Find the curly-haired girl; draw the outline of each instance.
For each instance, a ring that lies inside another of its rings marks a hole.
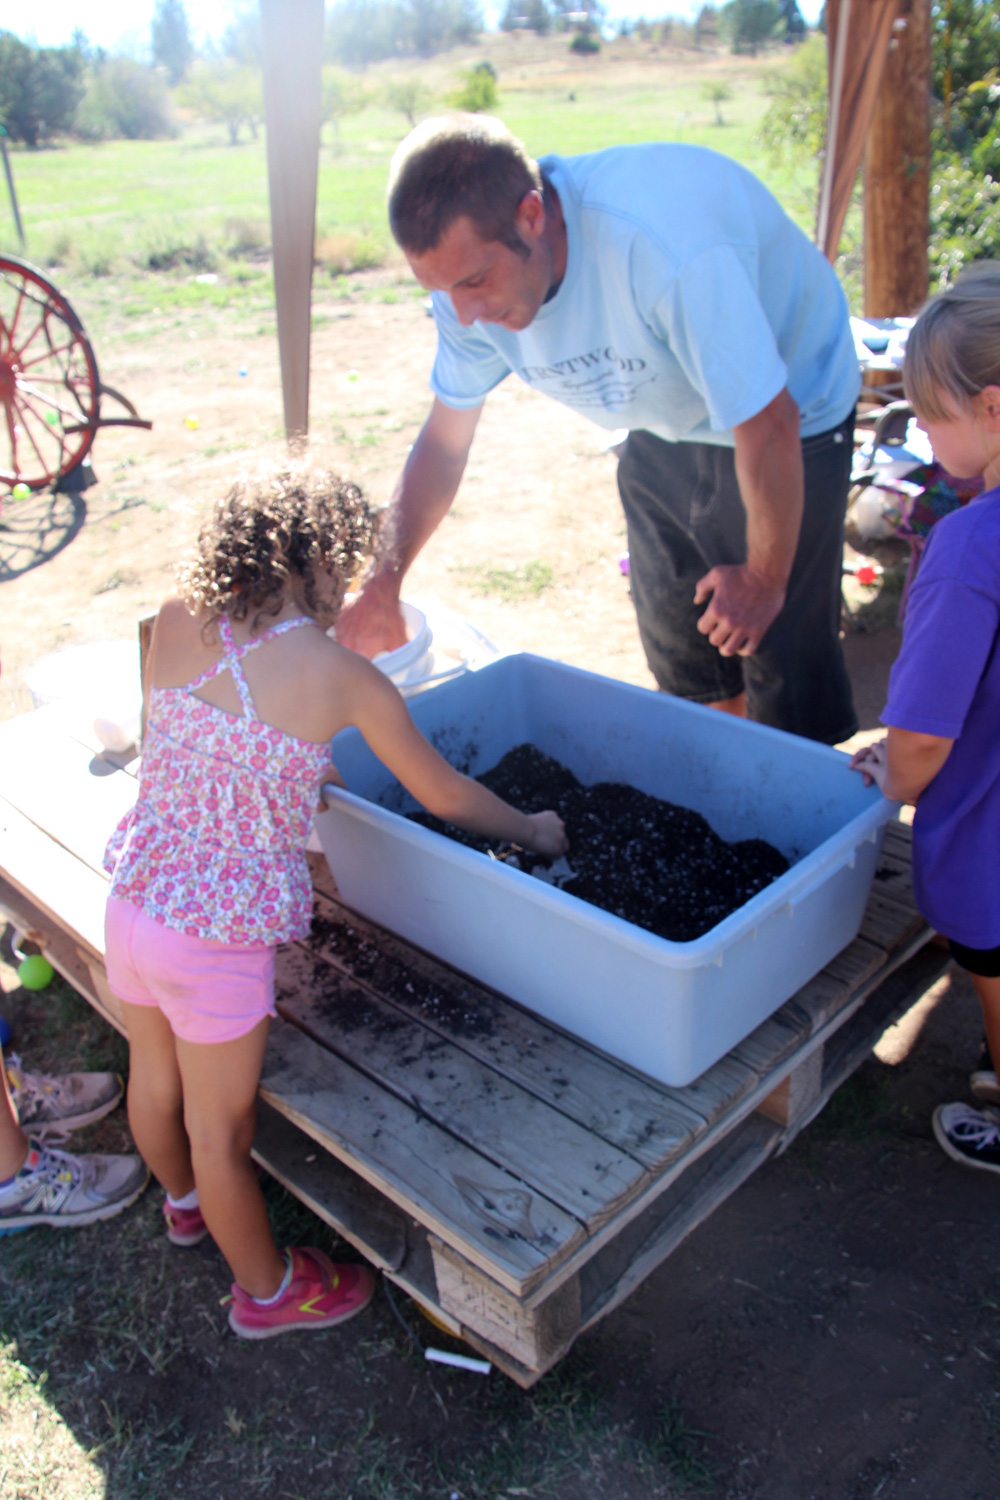
[[[414,796],[439,817],[553,857],[565,851],[565,832],[556,813],[522,814],[449,766],[416,729],[396,688],[371,663],[328,638],[348,587],[377,547],[377,515],[355,486],[306,467],[291,466],[231,489],[201,533],[197,552],[180,574],[181,594],[164,602],[155,623],[147,670],[147,718],[139,799],[112,839],[105,859],[112,874],[106,917],[107,970],[111,987],[122,1001],[130,1045],[129,1119],[138,1149],[166,1191],[167,1234],[174,1244],[193,1245],[210,1232],[235,1276],[229,1324],[243,1337],[262,1338],[294,1328],[331,1326],[359,1312],[373,1296],[374,1275],[363,1265],[335,1265],[317,1248],[277,1250],[251,1162],[256,1094],[274,997],[275,946],[308,933],[312,891],[303,851],[320,782],[331,775],[329,741],[351,724]]]

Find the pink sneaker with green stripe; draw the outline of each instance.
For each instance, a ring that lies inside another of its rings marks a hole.
[[[328,1328],[348,1320],[367,1306],[373,1297],[376,1283],[374,1274],[366,1265],[334,1263],[318,1248],[288,1248],[291,1265],[291,1278],[287,1289],[275,1303],[263,1305],[252,1298],[235,1283],[232,1287],[232,1302],[228,1323],[239,1336],[249,1339],[263,1339],[291,1330]]]

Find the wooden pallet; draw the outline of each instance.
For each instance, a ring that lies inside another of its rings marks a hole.
[[[857,939],[742,1043],[688,1088],[671,1089],[638,1074],[357,916],[341,904],[324,861],[315,859],[316,915],[310,938],[279,951],[278,1011],[265,1059],[256,1155],[263,1165],[447,1327],[525,1387],[556,1363],[582,1332],[615,1307],[764,1160],[785,1147],[870,1050],[880,1034],[943,971],[949,961],[915,911],[910,881],[909,828],[890,824],[864,923]],[[107,882],[99,861],[107,833],[134,797],[136,764],[97,754],[82,729],[44,709],[0,727],[4,798],[0,803],[0,905],[20,926],[41,929],[50,959],[113,1024],[122,1016],[104,975],[102,914]]]

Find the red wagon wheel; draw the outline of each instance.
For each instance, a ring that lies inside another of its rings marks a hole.
[[[38,491],[72,470],[90,450],[99,422],[101,389],[95,356],[78,316],[58,289],[34,267],[15,258],[0,255],[0,484],[12,487],[20,482]]]

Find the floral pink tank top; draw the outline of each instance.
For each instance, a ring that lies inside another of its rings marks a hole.
[[[323,770],[330,764],[329,747],[292,737],[259,720],[240,662],[243,656],[267,640],[313,621],[300,617],[282,622],[236,648],[227,616],[218,620],[225,654],[216,664],[183,688],[151,688],[137,804],[120,822],[105,851],[104,864],[112,875],[109,896],[135,904],[159,922],[193,936],[235,944],[275,944],[307,935],[312,913],[312,885],[304,850]],[[240,718],[193,696],[204,683],[225,670],[230,670],[244,710]]]

